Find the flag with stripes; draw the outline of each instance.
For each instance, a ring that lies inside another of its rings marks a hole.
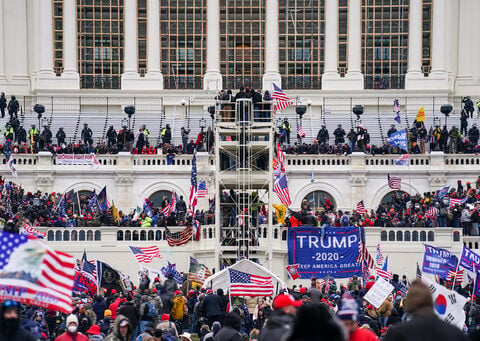
[[[188,280],[196,282],[203,284],[206,279],[210,276],[212,275],[212,273],[204,264],[200,264],[195,258],[191,257],[190,258],[190,264],[188,276]]]
[[[176,232],[171,232],[167,227],[166,232],[166,236],[167,242],[169,246],[179,246],[183,245],[187,243],[191,240],[193,235],[193,231],[191,226],[190,226],[185,227],[182,231]]]
[[[384,278],[384,279],[388,281],[393,278],[393,274],[388,271],[388,256],[387,256],[381,266],[377,265],[376,272],[378,277]],[[379,244],[377,247],[377,251],[379,246]],[[383,255],[382,258],[383,260]]]
[[[167,266],[162,267],[160,270],[166,279],[170,273],[171,274],[173,275],[173,278],[177,284],[182,284],[184,280],[183,279],[183,275],[179,272],[176,269],[176,264],[172,264],[169,262],[167,262]]]
[[[33,305],[48,309],[57,310],[69,314],[72,310],[72,291],[75,272],[74,268],[76,262],[75,258],[65,253],[54,250],[35,237],[4,232],[0,232],[0,238],[2,249],[0,256],[0,287],[4,289],[1,294],[1,300],[11,300]]]
[[[298,128],[298,135],[302,138],[306,136],[306,135],[303,130],[301,125],[299,125]]]
[[[157,257],[161,259],[160,251],[158,247],[158,246],[145,247],[141,247],[129,246],[130,250],[135,258],[136,258],[137,262],[142,263],[150,263],[154,260],[152,259]]]
[[[288,185],[287,179],[285,171],[281,171],[281,167],[278,167],[276,171],[274,173],[274,187],[273,189],[275,193],[276,193],[282,204],[286,205],[287,207],[291,205],[291,200]]]
[[[97,276],[96,261],[94,260],[89,260],[88,261],[87,256],[85,249],[80,262],[80,271],[83,271],[89,274],[95,278],[96,281]]]
[[[10,154],[9,158],[7,163],[13,177],[16,178],[18,177],[18,174],[16,169],[14,160],[12,154]]]
[[[394,120],[399,124],[401,123],[400,110],[400,104],[398,99],[395,99],[394,102],[393,107],[393,111],[395,115]]]
[[[168,218],[170,216],[172,204],[171,206],[170,202],[169,201],[169,203],[164,206],[166,207],[163,207],[160,211],[160,213],[164,216]]]
[[[273,92],[272,97],[275,101],[274,108],[273,106],[273,111],[274,115],[277,111],[280,111],[288,107],[293,105],[294,103],[284,92],[281,88],[279,88],[276,84],[272,83],[273,85]]]
[[[281,168],[284,168],[285,156],[285,155],[281,148],[279,144],[277,142],[277,151],[278,161],[280,165]]]
[[[363,285],[364,285],[369,281],[371,274],[369,270],[369,268],[367,262],[363,260],[362,263],[362,275]]]
[[[207,186],[205,181],[200,181],[200,183],[198,185],[197,194],[197,198],[205,198],[207,196],[208,192]]]
[[[357,259],[357,263],[360,263],[365,262],[367,267],[370,268],[374,269],[375,267],[375,261],[371,255],[370,254],[366,246],[365,242],[365,238],[364,229],[361,227],[359,228],[360,232],[360,236],[358,245],[359,249]]]
[[[427,211],[427,215],[428,215],[434,219],[438,216],[439,212],[439,209],[435,207],[430,207]]]
[[[376,263],[377,267],[383,267],[384,258],[383,254],[381,250],[381,245],[379,244],[377,244],[376,252]]]
[[[466,202],[467,198],[459,199],[461,198],[450,198],[449,204],[449,208],[453,208],[456,205],[462,206],[460,205],[462,205]]]
[[[189,211],[190,214],[194,215],[196,211],[197,201],[197,171],[196,156],[196,152],[194,152],[192,159],[191,180],[190,192]]]
[[[23,233],[27,235],[36,237],[41,239],[45,238],[46,234],[37,230],[29,224],[25,222],[23,226]]]
[[[394,160],[394,164],[398,166],[409,166],[410,160],[409,154],[403,154],[399,156],[400,157]]]
[[[230,296],[249,296],[253,297],[258,296],[272,296],[274,292],[274,288],[273,283],[271,277],[260,276],[236,270],[229,269],[230,281]]]
[[[452,282],[453,284],[454,279],[456,284],[462,284],[464,277],[464,269],[458,270],[457,272],[453,270],[450,269],[446,278],[447,283],[448,282]]]
[[[417,261],[416,268],[416,278],[417,280],[421,280],[422,278],[422,272],[419,266],[418,262]]]
[[[358,202],[356,209],[357,213],[361,215],[365,214],[366,212],[365,206],[363,200],[359,201],[361,202]]]
[[[400,190],[401,188],[401,178],[399,177],[391,177],[388,173],[387,177],[388,181],[388,185],[391,189]]]

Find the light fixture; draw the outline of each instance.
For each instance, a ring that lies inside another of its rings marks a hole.
[[[182,98],[181,103],[182,106],[185,106],[186,104],[186,99],[184,98]]]

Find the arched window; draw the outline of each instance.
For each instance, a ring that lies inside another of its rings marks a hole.
[[[87,241],[91,241],[95,240],[93,238],[93,231],[89,230],[87,232]]]
[[[453,236],[453,241],[457,242],[460,241],[460,232],[458,231],[454,231]]]
[[[79,233],[79,241],[85,241],[85,232],[84,230],[80,230]]]
[[[53,241],[54,239],[54,232],[51,230],[47,232],[47,240],[49,241]]]
[[[263,231],[263,238],[267,238],[267,228],[264,228]]]
[[[336,203],[332,195],[331,196],[328,192],[322,191],[314,191],[310,193],[303,199],[308,201],[312,210],[316,210],[321,208],[325,208],[330,205],[329,209],[333,209],[336,207]]]
[[[412,241],[417,242],[419,241],[419,236],[418,231],[413,231],[412,236]]]
[[[426,231],[421,231],[420,234],[420,241],[424,242],[427,241],[426,235]]]
[[[68,241],[70,240],[70,236],[69,231],[67,231],[65,230],[63,234],[63,239],[64,241]]]
[[[131,239],[131,232],[132,231],[128,230],[126,231],[125,232],[125,239],[123,240],[127,241],[130,241]]]
[[[388,238],[389,241],[395,241],[395,231],[389,231]]]
[[[404,236],[404,241],[411,241],[411,235],[410,231],[405,231]]]
[[[60,231],[56,231],[55,236],[55,241],[62,241],[62,232]]]
[[[380,204],[386,204],[393,203],[395,197],[399,197],[404,196],[402,195],[407,193],[403,191],[391,191],[384,196],[381,201]]]
[[[399,241],[403,241],[403,235],[402,231],[397,231],[396,236],[396,240]]]
[[[146,231],[144,230],[143,229],[140,233],[140,239],[141,241],[145,241],[146,239]]]
[[[94,235],[95,242],[96,241],[100,241],[101,239],[101,231],[99,230],[95,230]]]
[[[71,233],[71,240],[73,241],[77,241],[78,235],[77,231],[73,230]]]
[[[429,242],[433,242],[434,240],[434,232],[432,231],[428,231],[428,240]]]
[[[283,230],[285,231],[282,231],[282,241],[288,240],[287,239],[287,230]]]
[[[274,239],[278,239],[278,229],[276,229],[278,228],[274,229]]]
[[[133,234],[132,240],[134,241],[138,241],[139,239],[139,232],[136,230],[134,230],[132,236]]]
[[[167,197],[170,202],[171,200],[172,193],[171,191],[161,190],[152,194],[149,198],[149,200],[153,203],[153,207],[161,207],[162,202],[164,199],[164,197]]]
[[[122,232],[121,230],[117,232],[117,241],[122,241],[123,239],[123,230]]]
[[[148,232],[147,239],[150,241],[154,240],[154,231],[150,230]]]
[[[381,233],[381,241],[387,241],[387,231],[382,230]]]

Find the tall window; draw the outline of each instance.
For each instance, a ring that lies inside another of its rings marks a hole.
[[[164,85],[166,89],[200,89],[204,86],[202,84],[206,58],[206,7],[205,0],[161,0],[160,19],[161,49],[161,57],[162,71],[164,78]]]
[[[147,0],[137,0],[137,13],[138,35],[138,66],[139,74],[143,76],[146,72],[147,64]]]
[[[54,43],[53,47],[54,51],[54,70],[57,76],[60,76],[63,70],[63,0],[53,0],[53,25]]]
[[[280,73],[282,76],[282,87],[288,89],[317,89],[321,88],[321,74],[323,73],[324,53],[324,0],[280,0],[279,7],[279,43]]]
[[[432,23],[432,0],[423,0],[423,4],[422,29],[423,32],[422,37],[422,70],[425,76],[428,76],[431,68],[431,45]]]
[[[365,88],[370,89],[397,89],[404,88],[404,76],[407,71],[408,65],[408,32],[409,0],[363,0],[363,14],[362,45],[363,71],[365,79]]]
[[[342,77],[347,73],[348,53],[348,0],[339,0],[339,11],[338,13],[339,17],[338,24],[339,22],[338,33],[338,57],[339,66],[338,64],[339,73]]]
[[[123,69],[123,0],[77,0],[77,13],[78,61],[81,84],[81,88],[96,88],[119,89],[121,76]]]
[[[233,89],[237,89],[243,86],[249,86],[258,89],[262,88],[262,79],[264,67],[264,29],[265,7],[264,0],[220,0],[220,32],[221,72],[224,78],[223,83],[225,88]]]

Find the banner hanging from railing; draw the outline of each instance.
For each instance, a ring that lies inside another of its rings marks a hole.
[[[90,165],[95,168],[99,166],[100,165],[97,159],[96,158],[95,154],[60,154],[56,155],[56,165]]]
[[[335,278],[346,278],[356,275],[361,276],[361,265],[356,260],[358,255],[359,245],[359,237],[360,231],[358,227],[325,227],[323,237],[321,228],[307,227],[299,227],[297,228],[289,228],[288,233],[288,248],[289,264],[298,264],[298,274],[304,279],[315,277],[320,278],[327,276],[331,276]]]

